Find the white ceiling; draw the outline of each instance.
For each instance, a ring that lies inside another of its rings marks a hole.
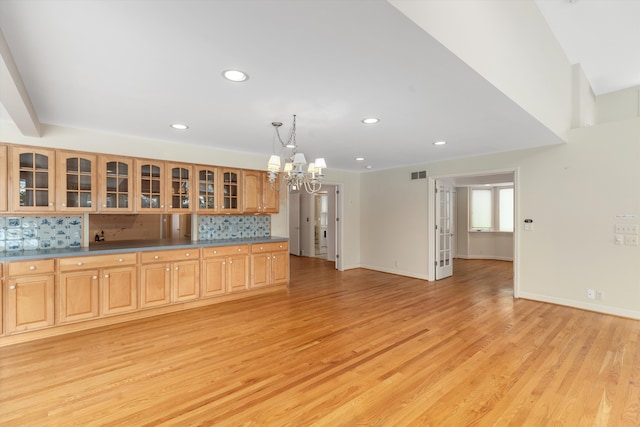
[[[272,121],[284,121],[283,134],[287,134],[293,113],[298,116],[298,145],[308,158],[325,157],[329,168],[363,171],[367,164],[375,170],[509,150],[561,143],[560,139],[492,86],[450,52],[384,0],[335,1],[331,0],[169,0],[89,1],[67,0],[0,0],[0,25],[34,106],[42,123],[255,153],[269,155],[272,151]],[[221,78],[222,70],[240,68],[251,75],[246,83],[232,83]],[[580,0],[576,6],[588,9],[583,3],[627,3],[613,0]],[[377,125],[363,125],[360,120],[371,115],[382,119]],[[177,122],[189,124],[189,131],[177,131],[168,127]],[[545,14],[556,14],[553,7],[542,8]],[[446,146],[433,146],[434,141],[445,139]],[[88,141],[86,150],[101,151]],[[355,162],[357,156],[366,156],[366,162]],[[595,70],[585,66],[588,79]]]

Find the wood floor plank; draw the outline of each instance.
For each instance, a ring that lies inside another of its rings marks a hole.
[[[513,298],[512,263],[501,261],[455,260],[454,277],[432,282],[361,269],[338,272],[325,260],[291,257],[291,284],[288,290],[0,348],[0,426],[158,426],[162,425],[271,426],[430,426],[493,425],[640,426],[640,322],[565,307]]]

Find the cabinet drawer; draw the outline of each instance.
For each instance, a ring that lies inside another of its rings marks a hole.
[[[203,257],[207,258],[221,256],[228,256],[238,254],[249,254],[249,249],[248,245],[235,245],[233,246],[229,246],[209,247],[203,248]]]
[[[254,253],[271,252],[284,251],[288,251],[288,242],[284,241],[285,242],[275,242],[256,244],[251,244],[251,252]]]
[[[141,264],[163,262],[180,261],[184,260],[195,259],[199,259],[199,251],[196,247],[191,249],[184,249],[163,251],[143,252],[141,254]]]
[[[65,258],[59,259],[59,268],[61,272],[97,268],[102,268],[136,264],[136,253],[124,253],[120,254],[101,255]]]
[[[8,275],[12,277],[15,276],[39,274],[52,273],[55,271],[55,264],[54,259],[34,259],[36,260],[9,262],[8,265]]]

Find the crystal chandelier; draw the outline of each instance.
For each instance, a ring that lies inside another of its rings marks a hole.
[[[280,122],[271,122],[274,129],[274,139],[273,143],[275,149],[275,140],[277,139],[281,146],[280,155],[272,154],[268,162],[269,179],[272,189],[276,189],[276,185],[277,177],[281,167],[281,159],[284,158],[285,162],[282,176],[289,192],[293,192],[298,191],[303,188],[311,195],[320,191],[324,176],[322,170],[327,168],[324,158],[317,158],[314,162],[307,164],[304,154],[298,151],[296,139],[296,115],[293,115],[293,122],[289,136],[286,141],[283,141],[279,133],[279,129],[283,124]]]

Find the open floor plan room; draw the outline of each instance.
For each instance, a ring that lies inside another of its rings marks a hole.
[[[291,285],[286,294],[278,292],[1,348],[0,353],[0,425],[8,426],[156,426],[160,425],[353,426],[425,426],[504,425],[625,426],[640,425],[640,329],[638,321],[513,297],[512,262],[456,259],[454,275],[436,283],[363,269],[340,272],[323,259],[291,257]]]

